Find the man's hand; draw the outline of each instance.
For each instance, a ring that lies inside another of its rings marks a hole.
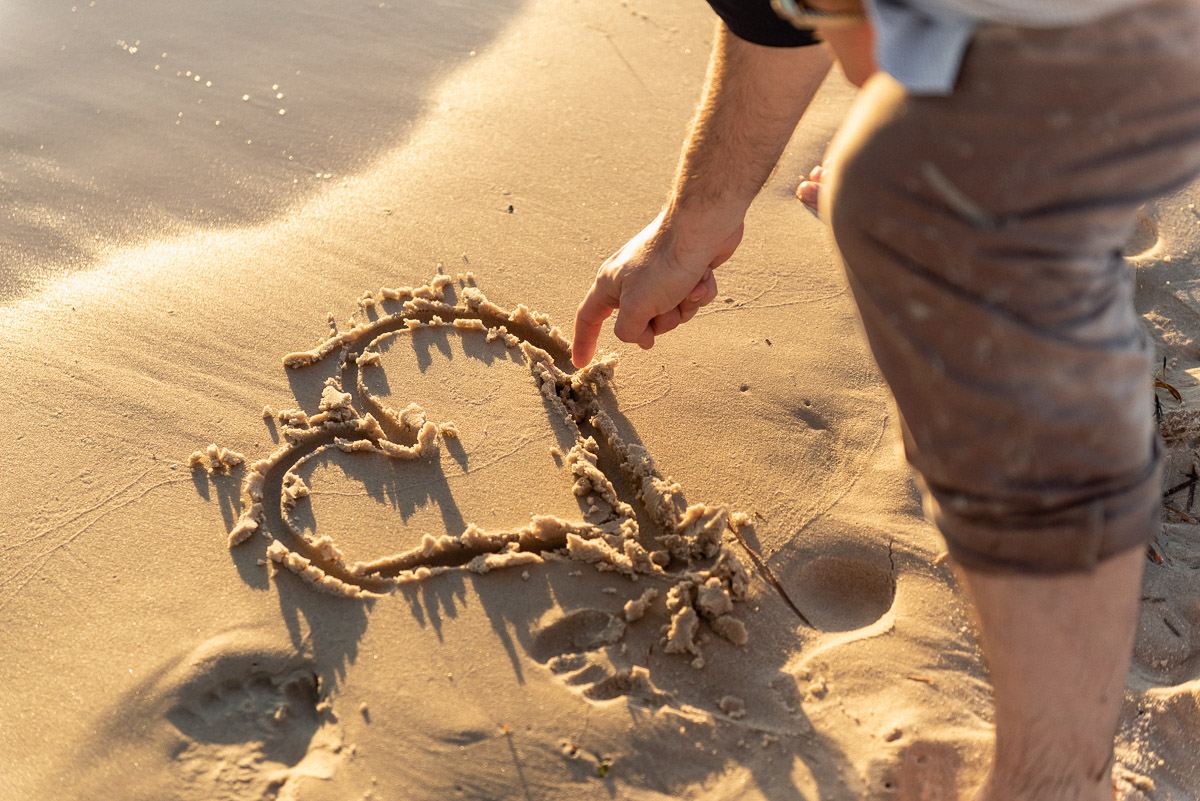
[[[591,360],[604,319],[619,309],[614,331],[619,339],[650,349],[658,336],[691,319],[717,292],[712,271],[730,257],[742,239],[744,217],[752,201],[769,176],[803,112],[818,89],[830,65],[830,56],[820,47],[774,48],[756,45],[737,38],[723,24],[718,26],[700,107],[688,135],[665,210],[648,226],[604,263],[577,312],[571,359],[580,367]]]
[[[618,339],[650,349],[656,337],[690,320],[700,308],[713,300],[718,292],[713,270],[730,258],[742,238],[743,226],[739,223],[731,233],[710,244],[693,238],[687,239],[666,224],[664,212],[602,264],[590,289],[577,310],[571,357],[575,366],[582,367],[591,360],[603,322],[615,311],[619,310],[613,330]]]

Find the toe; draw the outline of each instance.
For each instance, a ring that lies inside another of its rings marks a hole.
[[[814,209],[817,208],[820,184],[814,181],[804,181],[797,187],[796,194],[799,199],[807,206]]]

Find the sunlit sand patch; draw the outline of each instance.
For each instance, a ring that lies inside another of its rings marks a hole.
[[[703,628],[739,646],[747,641],[745,625],[734,615],[734,604],[747,598],[749,579],[745,565],[726,539],[743,515],[731,515],[724,507],[686,503],[681,486],[660,475],[646,449],[623,434],[611,385],[616,357],[601,358],[582,370],[571,371],[567,341],[546,317],[521,306],[510,312],[488,301],[467,276],[440,276],[428,285],[370,292],[360,300],[360,320],[344,331],[336,328],[314,348],[285,355],[283,363],[289,370],[304,370],[325,363],[337,368],[324,385],[316,411],[263,409],[280,426],[281,446],[267,457],[247,461],[242,485],[240,513],[228,536],[231,549],[261,535],[269,540],[264,564],[292,572],[323,592],[351,599],[373,598],[451,570],[478,572],[566,559],[590,564],[602,571],[663,582],[660,594],[631,587],[631,620],[645,615],[653,598],[664,597],[664,652],[683,654],[701,668]],[[373,557],[362,552],[388,537],[325,532],[314,516],[314,502],[331,508],[340,502],[334,492],[322,499],[319,487],[340,471],[341,479],[366,463],[388,475],[394,495],[415,491],[378,514],[392,514],[395,524],[436,496],[441,520],[415,519],[425,532],[409,548]],[[485,527],[483,509],[460,510],[449,484],[502,459],[520,457],[534,498],[548,486],[562,493],[523,522]],[[491,394],[522,392],[529,397],[505,398],[503,414],[530,416],[545,423],[541,440],[507,442],[480,429],[480,408]],[[239,454],[214,446],[193,454],[193,468],[213,471],[235,468]],[[623,497],[603,464],[616,464],[633,497]],[[399,359],[400,375],[386,373]]]

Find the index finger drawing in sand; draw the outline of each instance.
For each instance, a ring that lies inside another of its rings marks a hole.
[[[1113,0],[1101,3],[877,0],[872,6],[880,71],[870,78],[829,151],[819,203],[829,217],[870,346],[900,408],[906,452],[975,610],[995,692],[996,755],[977,799],[1100,799],[1113,797],[1113,740],[1129,665],[1145,544],[1157,532],[1161,492],[1158,443],[1150,404],[1151,351],[1132,303],[1133,278],[1119,254],[1140,205],[1193,179],[1200,168],[1200,5],[1191,0]],[[578,312],[574,357],[580,365],[590,359],[602,315],[618,307],[617,338],[648,347],[711,296],[706,271],[728,258],[751,200],[775,165],[809,98],[803,50],[776,50],[770,36],[753,43],[755,26],[724,23],[718,28],[703,98],[665,209],[650,227],[605,263]],[[860,22],[863,10],[853,4],[776,2],[776,28],[824,26],[837,52],[838,24]],[[766,2],[744,4],[742,19],[762,20]]]

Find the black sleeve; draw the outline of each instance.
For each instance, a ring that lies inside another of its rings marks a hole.
[[[706,0],[734,35],[750,43],[772,47],[795,47],[815,44],[819,41],[816,37],[814,31],[797,29],[776,14],[772,8],[769,0]]]

